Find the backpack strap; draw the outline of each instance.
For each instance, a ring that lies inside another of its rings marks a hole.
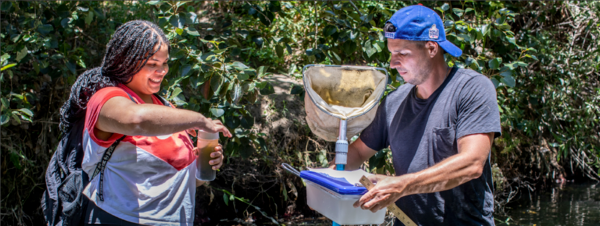
[[[123,135],[123,136],[116,140],[105,152],[101,160],[96,166],[96,168],[90,180],[96,176],[96,175],[100,174],[98,192],[98,196],[101,201],[104,201],[103,194],[103,180],[104,170],[106,166],[107,163],[111,157],[116,147],[126,136],[127,135]],[[126,92],[130,99],[135,103],[137,103],[134,99],[130,94]]]
[[[163,105],[171,107],[175,107],[172,104],[161,96],[157,94],[154,94],[154,96],[158,98],[162,103]]]

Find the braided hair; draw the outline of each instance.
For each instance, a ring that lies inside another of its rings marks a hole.
[[[73,123],[85,116],[86,106],[90,98],[99,90],[106,87],[113,87],[119,84],[126,84],[132,81],[133,76],[143,68],[147,62],[160,48],[154,49],[157,46],[167,45],[170,53],[170,44],[168,39],[160,28],[152,22],[141,20],[135,20],[125,23],[116,30],[108,44],[101,66],[86,71],[78,77],[76,81],[71,88],[71,92],[69,98],[63,105],[60,110],[60,128],[63,133],[67,132],[72,128]]]

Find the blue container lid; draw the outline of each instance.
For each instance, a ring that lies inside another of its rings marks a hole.
[[[342,195],[361,195],[366,193],[367,189],[364,187],[359,187],[349,183],[346,179],[340,178],[332,177],[326,174],[310,171],[305,170],[300,172],[300,177],[307,180],[322,186],[330,190]]]

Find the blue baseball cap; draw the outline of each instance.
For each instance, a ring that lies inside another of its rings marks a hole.
[[[443,22],[437,13],[431,9],[427,7],[419,5],[413,5],[398,10],[387,22],[384,28],[385,36],[386,38],[395,39],[401,39],[415,41],[434,41],[438,43],[441,48],[454,57],[458,57],[462,54],[462,50],[447,40],[444,30]]]

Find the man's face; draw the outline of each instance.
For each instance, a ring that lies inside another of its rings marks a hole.
[[[388,49],[391,53],[390,67],[396,69],[405,82],[415,85],[419,85],[428,79],[432,69],[430,63],[431,59],[428,55],[428,52],[426,47],[418,45],[417,41],[411,41],[399,39],[388,39]]]

